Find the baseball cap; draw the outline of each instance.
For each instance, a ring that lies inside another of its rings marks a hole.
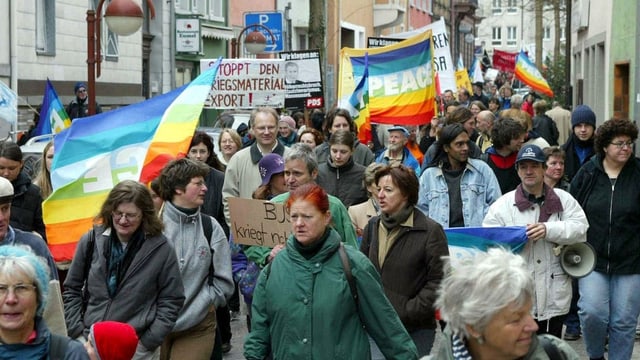
[[[260,175],[262,179],[262,186],[268,185],[273,175],[285,172],[284,171],[284,162],[283,158],[279,155],[274,153],[270,153],[263,156],[259,163],[258,163]]]
[[[516,162],[517,164],[521,161],[528,160],[537,162],[541,163],[545,163],[545,156],[541,148],[536,145],[530,144],[522,147],[517,155]]]
[[[14,195],[14,190],[13,186],[9,180],[3,177],[0,177],[0,204],[2,204],[11,203],[13,199]]]
[[[405,134],[404,135],[408,137],[409,136],[409,132],[406,128],[402,126],[395,125],[389,128],[388,127],[388,132],[397,131],[401,131]]]

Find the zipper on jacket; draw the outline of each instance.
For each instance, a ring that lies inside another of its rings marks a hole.
[[[607,253],[608,259],[610,259],[611,241],[611,229],[612,213],[613,201],[615,186],[615,182],[613,182],[610,178],[611,185],[610,204],[609,211],[608,228],[607,249]],[[610,261],[608,261],[607,264],[607,273],[610,273]]]

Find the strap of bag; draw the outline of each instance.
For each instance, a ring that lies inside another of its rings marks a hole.
[[[85,255],[85,259],[83,277],[84,280],[82,296],[82,313],[84,314],[87,306],[89,297],[88,284],[88,279],[92,261],[96,240],[96,229],[94,225],[91,230],[89,235],[89,239]]]
[[[552,343],[550,339],[544,336],[538,336],[538,339],[550,360],[565,360],[564,356],[560,353],[559,349]]]
[[[355,304],[356,310],[360,319],[361,324],[363,328],[365,327],[360,310],[359,305],[359,299],[355,279],[352,273],[350,263],[342,242],[340,242],[338,251],[340,256],[343,268],[350,290],[353,299]]]
[[[204,234],[209,244],[211,242],[211,238],[213,233],[213,226],[211,222],[211,218],[207,215],[200,212],[200,218]],[[208,281],[208,286],[213,286],[214,277],[215,271],[214,266],[212,261],[209,268]],[[213,258],[213,249],[211,249],[212,253]]]
[[[61,336],[56,334],[51,334],[49,355],[49,359],[54,360],[64,360],[68,349],[69,343],[71,339],[65,336]]]

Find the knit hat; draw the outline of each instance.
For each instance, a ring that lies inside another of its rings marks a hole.
[[[592,125],[595,129],[596,125],[596,118],[595,114],[589,106],[585,105],[578,105],[573,111],[571,115],[571,122],[572,128],[576,127],[578,124],[583,123],[590,125]]]
[[[135,353],[138,342],[138,337],[133,327],[130,324],[113,321],[104,321],[93,324],[90,331],[91,333],[90,338],[94,341],[93,345],[101,360],[128,360],[132,359]]]
[[[296,130],[296,123],[294,119],[292,117],[285,115],[280,118],[280,122],[285,122],[291,130]]]
[[[541,148],[536,145],[530,144],[522,147],[518,153],[516,159],[516,163],[527,160],[533,161],[541,163],[545,163],[545,156]]]
[[[0,204],[2,204],[11,203],[13,199],[14,195],[14,190],[13,186],[9,180],[3,177],[0,177]]]
[[[280,155],[273,153],[268,154],[264,155],[258,164],[259,166],[259,170],[262,180],[261,186],[268,185],[273,175],[279,174],[284,172],[284,160]]]
[[[77,93],[80,88],[84,88],[87,89],[87,87],[85,83],[83,82],[77,82],[74,87],[74,93]]]

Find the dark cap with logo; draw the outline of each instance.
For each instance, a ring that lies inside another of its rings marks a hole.
[[[516,163],[527,160],[533,161],[541,163],[545,163],[545,156],[541,148],[536,145],[530,144],[522,147],[518,153],[516,159]]]

